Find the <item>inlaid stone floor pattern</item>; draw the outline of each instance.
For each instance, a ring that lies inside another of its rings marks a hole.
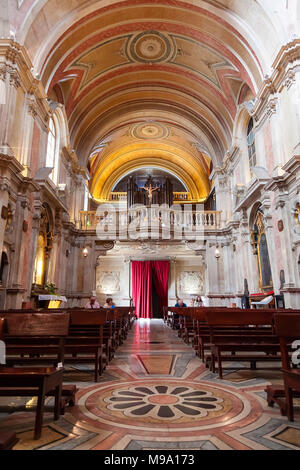
[[[136,450],[148,449],[159,450],[180,450],[273,449],[300,449],[300,418],[299,407],[296,408],[295,422],[289,422],[286,417],[282,417],[276,404],[273,409],[267,406],[265,388],[267,384],[281,382],[280,364],[275,363],[276,370],[250,370],[245,368],[246,364],[225,364],[224,379],[219,381],[217,374],[212,374],[195,355],[191,346],[187,345],[161,320],[138,320],[133,326],[127,338],[97,384],[93,382],[92,365],[89,372],[86,365],[69,368],[65,375],[65,383],[76,383],[79,388],[76,407],[66,409],[66,414],[54,423],[52,409],[53,399],[48,398],[41,440],[33,440],[35,398],[0,398],[0,430],[16,430],[19,440],[14,449],[45,449]]]

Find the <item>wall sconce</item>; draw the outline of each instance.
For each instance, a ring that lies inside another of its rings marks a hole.
[[[82,251],[82,253],[83,257],[87,257],[88,255],[88,248],[85,247]]]
[[[215,256],[217,260],[218,259],[220,258],[220,251],[217,245],[215,252]]]

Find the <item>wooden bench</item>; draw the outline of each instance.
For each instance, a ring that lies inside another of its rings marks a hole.
[[[16,313],[3,314],[5,319],[4,334],[4,340],[6,344],[6,365],[25,364],[47,364],[51,363],[56,367],[59,363],[64,364],[64,347],[65,339],[68,334],[70,319],[70,315],[66,313],[51,314],[37,313]]]
[[[32,367],[34,368],[14,368],[0,366],[0,389],[7,393],[13,388],[14,392],[18,389],[18,394],[22,392],[25,388],[27,394],[29,388],[34,391],[34,396],[38,396],[38,401],[36,411],[35,427],[34,432],[34,439],[39,439],[41,435],[43,419],[44,407],[45,398],[48,393],[54,391],[55,398],[54,415],[54,420],[58,420],[60,415],[61,395],[64,369]]]
[[[9,450],[10,450],[16,445],[19,440],[16,436],[16,433],[12,432],[8,432],[2,431],[0,433],[0,451]]]
[[[0,340],[3,340],[4,338],[4,330],[5,318],[0,316]]]
[[[131,313],[134,311],[134,307],[116,307],[115,309],[117,313],[121,328],[122,334],[122,338],[124,341],[127,337],[127,335],[129,330],[129,326],[131,317]]]
[[[85,309],[83,310],[75,310],[70,313],[71,319],[70,330],[69,335],[66,339],[65,350],[65,362],[70,363],[94,363],[94,374],[95,382],[98,382],[108,361],[106,354],[103,359],[103,328],[107,320],[107,311],[102,309],[97,310],[91,309]]]
[[[296,363],[291,365],[291,358],[294,355],[290,355],[291,349],[291,344],[295,341],[299,342],[297,346],[298,350],[300,349],[300,312],[296,313],[284,314],[275,314],[274,319],[276,331],[279,338],[282,361],[282,371],[284,383],[285,403],[281,402],[278,396],[278,390],[274,389],[267,389],[269,394],[269,404],[272,400],[277,401],[283,414],[287,414],[289,420],[294,422],[294,414],[293,397],[300,395],[300,364]],[[300,357],[300,353],[294,350],[297,361]]]
[[[168,310],[172,312],[173,316],[171,322],[172,328],[174,329],[178,329],[178,335],[179,337],[183,337],[184,333],[184,317],[187,316],[191,317],[191,316],[194,311],[194,307],[168,307]]]
[[[217,358],[219,376],[222,380],[223,372],[222,361],[226,361],[251,362],[251,368],[256,368],[256,363],[259,361],[267,362],[272,361],[280,361],[280,356],[276,353],[280,352],[279,340],[276,335],[272,334],[273,314],[273,310],[244,310],[234,311],[231,309],[227,311],[212,311],[206,312],[206,319],[210,329],[210,339],[211,363],[212,371],[215,372],[215,362]],[[220,332],[220,329],[227,327],[242,327],[242,329],[237,331],[235,334]],[[268,333],[253,333],[252,326],[268,327]],[[235,353],[244,353],[239,356]],[[223,355],[224,351],[229,354]]]
[[[72,408],[76,403],[76,394],[78,390],[77,386],[73,384],[63,384],[62,387],[60,403],[60,414],[64,415],[66,406],[68,405]],[[12,397],[21,396],[25,397],[34,396],[38,396],[38,389],[35,387],[28,387],[21,389],[17,387],[0,387],[0,396],[8,396]],[[50,396],[55,396],[55,390],[51,390],[45,395]]]
[[[282,417],[287,415],[287,406],[286,399],[285,390],[284,386],[276,385],[270,385],[266,387],[265,391],[267,394],[267,400],[268,406],[273,407],[275,403],[279,406]],[[292,394],[293,398],[300,398],[300,392],[298,391],[293,390]]]
[[[195,307],[192,313],[193,322],[188,321],[185,336],[189,335],[189,338],[192,338],[195,351],[198,356],[205,362],[210,359],[210,353],[205,359],[205,350],[210,351],[211,330],[206,320],[206,313],[211,312],[216,315],[219,312],[236,312],[239,316],[244,314],[242,313],[251,314],[251,310],[231,309],[229,310],[223,307]],[[271,325],[267,328],[258,326],[254,328],[249,328],[243,329],[243,326],[239,325],[225,325],[219,327],[215,326],[215,334],[230,334],[234,335],[247,334],[265,335],[274,333],[273,325]],[[272,310],[273,314],[279,310]]]

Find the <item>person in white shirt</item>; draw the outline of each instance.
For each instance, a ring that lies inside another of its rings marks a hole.
[[[100,305],[97,301],[96,297],[91,295],[90,300],[85,306],[85,308],[90,309],[100,309]]]

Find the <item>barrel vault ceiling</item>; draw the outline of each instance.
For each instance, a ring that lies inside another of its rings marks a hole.
[[[121,174],[142,166],[148,163],[172,172],[181,178],[192,193],[195,200],[204,200],[210,189],[209,175],[211,166],[220,166],[224,155],[231,145],[234,121],[239,105],[254,96],[262,79],[262,74],[258,58],[251,46],[239,31],[225,17],[221,2],[197,1],[192,3],[172,0],[145,1],[141,0],[128,0],[103,6],[68,22],[44,55],[41,67],[41,78],[49,97],[64,104],[69,125],[72,146],[75,150],[82,165],[88,165],[91,172],[91,192],[97,198],[105,200],[109,192]],[[48,20],[48,27],[53,15],[47,19],[47,10],[45,6],[42,17],[37,16],[35,28]],[[35,53],[32,29],[27,36],[28,49]],[[211,8],[212,3],[219,4],[219,8]]]

